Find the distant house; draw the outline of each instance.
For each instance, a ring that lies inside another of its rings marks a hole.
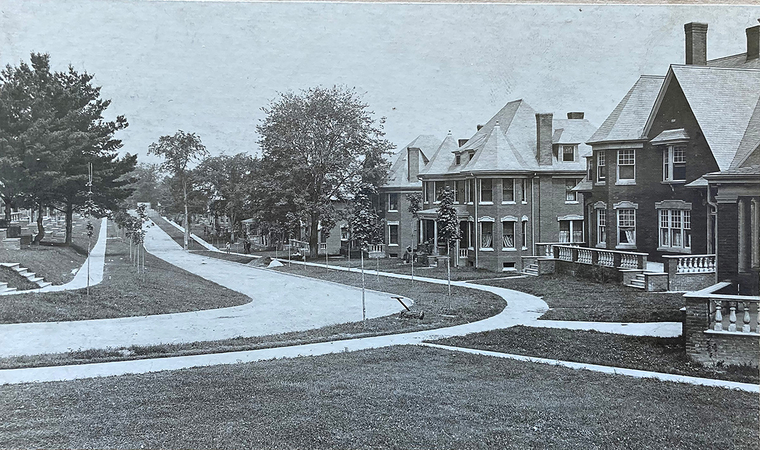
[[[457,142],[450,133],[441,144],[419,176],[423,183],[423,202],[421,239],[431,243],[433,253],[447,254],[446,244],[440,240],[436,220],[439,193],[446,186],[453,188],[462,238],[454,258],[460,263],[495,271],[523,270],[523,257],[533,255],[539,242],[583,242],[583,210],[574,188],[585,174],[584,156],[591,150],[585,143],[596,130],[581,113],[568,113],[567,119],[555,119],[551,113],[539,114],[522,99],[507,104],[469,139]]]
[[[385,239],[386,251],[389,257],[402,256],[407,246],[417,248],[419,241],[419,233],[417,221],[409,211],[410,204],[407,195],[415,193],[422,194],[422,183],[418,178],[418,174],[428,163],[435,150],[440,146],[441,141],[432,135],[421,135],[397,152],[392,161],[386,183],[378,189],[382,216],[385,220]]]
[[[668,257],[713,254],[724,245],[731,231],[719,216],[721,207],[715,196],[718,190],[730,191],[723,180],[747,181],[741,192],[753,198],[760,196],[756,183],[748,181],[759,175],[748,155],[760,145],[760,61],[758,57],[760,26],[747,29],[747,53],[711,60],[706,57],[706,24],[690,23],[685,26],[686,65],[671,65],[666,76],[642,76],[588,141],[593,150],[587,177],[576,190],[584,192],[587,238],[591,247],[645,252],[651,260],[669,263]],[[734,198],[729,202],[749,209],[757,201]],[[677,264],[715,264],[704,259],[682,259]],[[725,205],[726,212],[733,217],[724,219],[735,223],[736,215]]]

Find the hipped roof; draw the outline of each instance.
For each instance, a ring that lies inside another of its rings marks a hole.
[[[409,181],[408,148],[418,148],[420,151],[418,156],[420,172],[421,172],[433,153],[439,146],[441,141],[433,135],[420,135],[411,142],[402,148],[394,155],[386,183],[381,188],[406,188],[421,187],[421,182],[417,177]]]

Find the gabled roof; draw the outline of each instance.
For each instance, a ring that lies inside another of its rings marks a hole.
[[[633,141],[642,139],[644,128],[660,91],[665,77],[648,75],[642,75],[624,97],[595,133],[589,138],[588,143],[593,143],[627,141]]]
[[[430,135],[420,135],[411,142],[402,148],[394,154],[386,183],[381,187],[388,188],[421,187],[421,182],[417,179],[409,180],[408,177],[408,148],[419,148],[419,167],[421,172],[429,158],[438,147],[441,141],[434,136]]]
[[[720,169],[724,170],[728,169],[745,137],[751,119],[755,118],[755,112],[760,96],[760,70],[736,69],[686,65],[672,65],[666,77],[665,84],[658,97],[657,104],[661,102],[672,79],[676,79],[681,88]],[[757,146],[760,133],[750,132],[745,145],[753,148]],[[656,112],[652,111],[645,132],[647,132]]]
[[[513,120],[518,111],[524,114],[530,114],[534,121],[535,111],[521,99],[508,103],[499,111],[479,130],[460,148],[463,150],[479,150],[482,146],[496,124],[498,122],[504,130],[510,129]],[[535,124],[533,130],[533,140],[535,144]]]
[[[444,174],[448,172],[450,167],[453,163],[453,157],[452,152],[457,150],[458,146],[456,141],[450,131],[444,140],[440,144],[434,152],[430,159],[429,163],[425,166],[424,170],[420,170],[420,174],[429,175],[433,175]]]
[[[752,116],[749,121],[747,128],[734,158],[730,164],[729,169],[735,169],[741,167],[750,161],[755,161],[760,164],[760,98],[756,105]]]

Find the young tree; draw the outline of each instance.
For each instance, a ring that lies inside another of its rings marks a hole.
[[[419,229],[420,223],[419,216],[419,212],[422,208],[422,195],[419,193],[411,193],[407,195],[407,199],[409,203],[408,210],[412,215],[415,221],[415,225],[414,240],[412,247],[413,252],[418,246],[417,240],[419,235]]]
[[[359,191],[355,195],[352,205],[350,223],[352,231],[351,238],[356,240],[360,244],[365,242],[371,244],[382,242],[383,238],[383,223],[376,210],[372,201],[373,195],[376,195],[376,189],[371,185],[367,184],[360,187]]]
[[[452,255],[454,249],[457,241],[461,238],[459,225],[456,208],[454,206],[454,192],[450,186],[446,186],[441,192],[439,206],[437,210],[437,219],[439,232],[439,236],[443,238],[447,244],[448,255],[447,264],[448,286],[449,296],[451,295],[450,274],[450,263],[452,256],[456,257],[458,255]]]
[[[265,196],[261,203],[270,219],[296,226],[302,222],[309,225],[309,240],[312,256],[316,257],[318,250],[318,225],[334,222],[336,214],[333,202],[349,197],[359,183],[380,184],[386,175],[389,165],[385,157],[394,146],[384,138],[384,118],[377,122],[372,118],[372,114],[354,90],[336,87],[329,88],[317,87],[297,93],[286,93],[263,109],[267,116],[257,128],[260,138],[259,143],[262,149],[263,181],[271,188],[261,193]]]
[[[153,143],[149,146],[148,153],[163,157],[164,161],[160,166],[163,171],[168,172],[178,179],[182,187],[182,195],[184,210],[183,226],[185,230],[184,235],[184,249],[187,250],[190,236],[188,209],[188,184],[190,180],[190,164],[196,161],[208,156],[208,151],[197,135],[179,130],[172,136],[162,136],[157,143]]]

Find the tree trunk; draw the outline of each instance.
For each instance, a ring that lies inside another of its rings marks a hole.
[[[311,223],[309,240],[310,252],[310,257],[314,258],[318,257],[319,239],[319,235],[318,224],[319,222],[317,214],[311,214]]]
[[[37,219],[38,234],[35,237],[34,243],[38,244],[42,241],[45,236],[45,233],[43,225],[43,209],[42,205],[39,205]]]
[[[71,245],[72,241],[73,229],[73,206],[70,202],[66,204],[65,215],[66,226],[65,239],[65,245]]]
[[[10,199],[6,198],[3,198],[5,208],[4,209],[5,219],[9,224],[11,221],[11,215],[12,211]]]
[[[187,184],[186,179],[183,178],[183,185],[184,207],[184,211],[185,213],[183,222],[184,230],[184,250],[188,250],[188,246],[190,234],[189,225],[188,211],[187,190]]]

